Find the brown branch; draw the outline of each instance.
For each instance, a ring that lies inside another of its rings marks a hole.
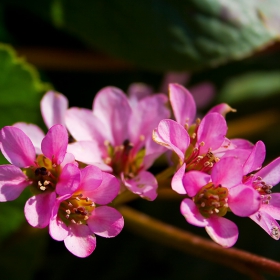
[[[280,276],[280,263],[275,261],[234,248],[225,249],[213,242],[164,223],[126,206],[120,206],[118,209],[124,217],[125,221],[125,227],[138,234],[140,234],[150,239],[168,246],[210,261],[224,265],[249,276],[252,279],[264,279],[259,273],[260,271],[275,275]]]
[[[26,47],[16,48],[18,55],[25,57],[28,62],[33,64],[37,67],[43,69],[65,71],[95,71],[99,72],[118,71],[129,70],[134,69],[132,65],[125,61],[107,56],[103,54],[91,51],[83,50],[76,50],[62,49],[50,48]]]
[[[241,118],[228,122],[229,131],[228,132],[227,137],[229,138],[240,137],[247,137],[253,134],[259,133],[269,127],[279,123],[280,115],[279,110],[273,109],[269,109],[271,110],[259,112],[248,116],[244,116]]]

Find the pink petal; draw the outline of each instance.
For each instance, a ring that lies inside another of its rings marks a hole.
[[[60,167],[63,169],[64,168],[66,164],[70,163],[75,165],[78,166],[78,164],[75,160],[75,159],[74,155],[70,153],[66,153],[64,158],[61,164],[60,163]]]
[[[205,228],[210,237],[217,243],[226,248],[233,246],[236,242],[238,238],[238,229],[236,225],[231,221],[225,218],[216,216],[210,216],[212,217],[208,219],[208,224]]]
[[[197,143],[199,144],[204,141],[204,145],[200,148],[200,154],[202,154],[206,153],[210,150],[215,150],[219,148],[223,143],[225,139],[225,136],[227,132],[227,125],[225,120],[220,114],[216,113],[210,113],[212,114],[207,114],[202,120],[198,128],[197,135]]]
[[[65,156],[68,143],[68,135],[67,131],[65,127],[61,125],[54,125],[52,128],[51,127],[42,141],[41,147],[43,154],[51,160],[55,164],[59,165],[63,160]]]
[[[1,165],[0,168],[0,200],[1,202],[10,201],[15,199],[19,197],[19,196],[22,192],[30,183],[27,178],[25,174],[21,171],[21,169],[15,166],[11,165]]]
[[[186,190],[187,194],[191,197],[195,196],[202,187],[209,183],[210,179],[210,175],[203,173],[205,172],[197,171],[188,171],[183,178],[183,184]]]
[[[67,98],[63,95],[59,93],[52,91],[48,91],[44,96],[41,101],[40,105],[42,116],[47,127],[50,128],[54,125],[57,124],[65,125],[65,114],[68,107],[68,102]]]
[[[96,188],[94,188],[90,189],[92,185],[88,185],[86,191],[84,187],[83,190],[83,194],[85,197],[89,197],[92,201],[100,205],[108,204],[108,203],[112,202],[114,198],[118,195],[120,188],[120,181],[114,176],[108,173],[103,172],[102,179],[102,183]]]
[[[2,144],[1,150],[3,154],[8,161],[16,166],[21,167],[26,167],[34,165],[35,158],[36,156],[35,149],[31,141],[26,134],[17,127],[5,126],[0,132],[0,141]]]
[[[254,214],[250,216],[250,218],[266,231],[270,236],[276,240],[279,240],[280,234],[279,235],[280,229],[279,225],[277,222],[272,216],[264,211],[263,212],[261,207],[260,211],[259,211]]]
[[[191,125],[192,124],[196,114],[196,106],[193,97],[187,89],[182,86],[178,84],[169,84],[169,95],[171,104],[175,117],[176,121],[183,126],[187,123],[187,124]]]
[[[153,140],[157,143],[166,147],[167,148],[171,149],[179,156],[181,160],[184,160],[185,153],[188,147],[190,142],[190,138],[188,133],[183,126],[174,121],[169,119],[165,119],[160,122],[158,126],[154,131],[153,136]]]
[[[69,144],[66,151],[74,155],[76,160],[87,164],[91,164],[97,166],[104,171],[108,171],[108,172],[112,171],[111,167],[110,167],[104,163],[102,150],[99,146],[95,141],[80,141],[73,143]],[[103,149],[104,155],[105,153],[105,147],[104,145]]]
[[[128,139],[134,144],[133,150],[138,150],[143,147],[145,142],[141,139],[151,138],[153,129],[156,127],[161,120],[169,117],[170,113],[166,106],[168,100],[166,96],[162,94],[158,94],[156,95],[147,97],[138,102],[137,108],[136,108],[132,112],[131,118],[129,120],[129,135]]]
[[[20,129],[29,137],[33,144],[35,148],[36,154],[42,154],[41,147],[41,142],[45,135],[41,128],[36,125],[32,124],[22,123],[24,122],[18,122],[13,125],[13,127],[16,127]]]
[[[58,210],[62,201],[67,200],[70,196],[71,198],[71,194],[68,194],[57,198],[53,207],[52,210],[49,226],[49,232],[52,238],[58,241],[61,241],[65,239],[68,235],[69,230],[67,226],[60,219],[57,215],[58,214]]]
[[[265,183],[269,185],[274,186],[278,184],[280,180],[280,157],[279,157],[273,161],[256,173],[255,176],[260,176]]]
[[[236,112],[236,110],[232,108],[227,104],[226,103],[223,103],[219,104],[210,109],[207,114],[212,113],[218,113],[222,115],[224,117],[225,117],[227,113],[232,112]]]
[[[58,218],[54,218],[56,219],[50,219],[49,228],[49,233],[53,239],[57,240],[58,241],[62,241],[68,236],[69,230],[68,232],[68,227]]]
[[[155,200],[157,196],[157,192],[158,184],[156,179],[152,173],[145,171],[141,171],[137,176],[132,179],[128,180],[124,179],[122,180],[126,187],[132,192],[140,196],[141,197],[151,201]]]
[[[206,219],[201,215],[197,207],[194,202],[190,199],[186,198],[181,203],[180,210],[182,215],[186,218],[187,222],[193,225],[200,227],[205,227],[208,223]]]
[[[91,230],[91,231],[100,236],[105,237],[114,237],[119,234],[122,229],[124,225],[124,220],[121,214],[115,209],[111,207],[105,206],[101,206],[96,208],[88,220],[88,225]]]
[[[80,171],[78,167],[74,164],[68,163],[70,164],[66,164],[61,173],[59,177],[59,180],[56,186],[56,190],[57,194],[62,195],[67,194],[71,194],[75,192],[78,189],[80,181]]]
[[[190,90],[194,99],[196,106],[201,109],[207,106],[211,102],[215,95],[215,88],[213,84],[209,82],[204,82],[202,83],[201,83],[191,87]]]
[[[78,190],[79,191],[85,192],[89,192],[97,188],[101,185],[102,181],[103,175],[102,171],[98,168],[94,166],[90,165],[82,169],[81,170],[81,177],[80,184]]]
[[[213,183],[217,185],[221,185],[225,187],[230,188],[237,185],[237,184],[241,183],[243,174],[242,168],[241,164],[239,160],[233,157],[229,157],[225,158],[222,158],[219,162],[215,164],[212,170],[212,174],[211,175]]]
[[[187,82],[190,80],[191,76],[190,73],[186,72],[168,72],[164,75],[162,83],[160,87],[160,92],[167,93],[168,93],[168,88],[170,83],[175,83],[183,85],[188,83]]]
[[[229,157],[234,158],[239,161],[240,165],[241,166],[245,165],[244,164],[247,160],[251,153],[250,150],[246,149],[241,149],[237,148],[235,149],[229,150],[227,151],[221,156],[221,153],[217,152],[217,149],[215,152],[215,156],[219,157],[220,159],[221,157],[223,158]],[[220,150],[219,148],[218,150]]]
[[[79,257],[83,258],[88,256],[95,250],[96,244],[96,237],[92,235],[92,234],[88,226],[84,225],[73,225],[69,226],[69,234],[64,240],[65,245],[68,250],[73,254],[78,257]]]
[[[42,228],[46,227],[49,223],[52,211],[53,205],[54,207],[56,197],[55,192],[47,192],[49,193],[45,193],[39,194],[28,199],[25,205],[24,210],[25,216],[29,224],[34,227]]]
[[[113,141],[111,144],[114,146],[122,145],[124,140],[128,139],[128,121],[131,115],[131,108],[125,95],[120,89],[113,87],[105,87],[96,94],[93,105],[93,109],[94,115],[98,117],[104,125],[103,129],[109,131],[112,136]]]
[[[139,101],[144,98],[153,94],[153,89],[149,86],[143,83],[134,83],[130,85],[127,92],[128,94],[130,106],[137,106]]]
[[[265,158],[266,152],[264,143],[262,141],[258,141],[255,145],[250,155],[246,161],[243,168],[243,174],[246,175],[252,172],[261,168],[263,162]]]
[[[173,190],[180,194],[187,194],[186,190],[183,183],[183,178],[185,174],[185,170],[186,164],[183,164],[176,172],[173,177],[171,182],[171,186]]]
[[[258,211],[259,210],[261,201],[260,200],[260,196],[258,192],[252,188],[242,184],[235,187],[229,189],[228,205],[233,213],[238,216],[245,217],[249,216]]]
[[[278,220],[280,220],[280,193],[273,193],[266,196],[270,196],[269,203],[267,204],[261,204],[261,211],[264,212],[265,212],[275,219]],[[264,199],[265,201],[265,198]]]
[[[157,144],[152,138],[148,138],[145,143],[145,155],[143,161],[143,165],[145,170],[152,166],[152,165],[157,158],[165,152],[167,151],[165,147],[162,146]]]
[[[231,143],[236,147],[234,148],[247,149],[252,150],[254,146],[250,141],[243,139],[236,138],[234,139],[230,139]]]
[[[66,124],[69,131],[72,136],[78,141],[89,141],[93,140],[98,143],[103,144],[105,140],[112,142],[113,140],[109,130],[104,129],[104,124],[95,116],[94,116],[92,111],[88,109],[80,108],[74,108],[67,109],[65,120],[66,118]]]

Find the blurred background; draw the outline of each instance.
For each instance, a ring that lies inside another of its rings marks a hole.
[[[187,87],[194,95],[199,105],[200,115],[217,103],[226,102],[238,111],[227,116],[229,128],[228,138],[246,138],[254,143],[259,140],[265,141],[267,151],[266,163],[280,155],[280,45],[279,41],[280,25],[280,3],[276,0],[233,1],[227,0],[190,0],[186,1],[172,0],[135,1],[123,0],[94,1],[88,0],[24,0],[20,1],[2,0],[0,6],[0,127],[20,121],[37,123],[46,131],[39,109],[39,100],[48,89],[55,89],[69,98],[69,105],[90,108],[95,94],[103,87],[110,85],[118,87],[126,92],[131,84],[137,82],[148,84],[156,92],[167,92],[167,82],[178,82]],[[111,239],[97,238],[97,249],[88,259],[79,259],[68,252],[63,243],[52,240],[46,229],[41,230],[30,227],[25,220],[23,212],[24,203],[29,195],[28,189],[15,201],[0,204],[0,257],[1,279],[68,279],[78,278],[113,279],[236,279],[247,279],[247,277],[225,267],[170,248],[156,243],[141,236],[141,227],[137,235],[125,228],[118,237]],[[249,219],[230,216],[239,225],[240,235],[235,247],[280,261],[280,243],[274,240]],[[134,208],[165,222],[208,238],[203,228],[197,228],[187,224],[179,211],[180,199],[160,197],[152,203],[141,199],[128,204]],[[280,191],[278,185],[272,191]],[[266,279],[278,279],[271,275]],[[1,163],[5,163],[5,159],[1,157]]]

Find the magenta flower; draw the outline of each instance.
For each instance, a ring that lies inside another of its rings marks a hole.
[[[181,204],[181,213],[189,223],[199,227],[205,227],[207,232],[213,240],[224,247],[230,247],[234,245],[238,237],[238,228],[234,223],[224,217],[228,211],[232,211],[235,215],[243,217],[249,216],[256,212],[260,206],[260,195],[250,187],[241,183],[242,179],[242,167],[240,163],[237,159],[228,157],[222,159],[213,167],[211,175],[198,171],[191,171],[183,175],[183,186],[189,197],[183,200]],[[177,187],[181,191],[181,184]]]
[[[42,154],[36,157],[36,153],[35,148],[30,139],[23,131],[16,127],[11,127],[7,126],[2,129],[0,135],[0,140],[2,144],[1,150],[4,156],[12,165],[0,165],[0,201],[4,202],[16,199],[28,185],[34,195],[26,202],[25,209],[25,215],[27,220],[32,226],[41,228],[48,225],[52,207],[54,204],[56,196],[56,190],[61,188],[61,186],[66,185],[73,189],[79,182],[79,170],[75,161],[73,155],[66,153],[68,142],[68,135],[66,129],[61,125],[56,125],[51,128],[43,139],[41,145]]]
[[[85,109],[71,108],[66,112],[66,124],[68,129],[77,142],[69,145],[68,151],[74,154],[76,159],[82,162],[95,165],[101,168],[102,170],[111,172],[122,181],[122,186],[144,198],[151,200],[155,199],[157,195],[157,182],[154,176],[150,172],[146,171],[160,154],[164,152],[163,148],[153,142],[151,137],[153,129],[158,123],[162,119],[169,116],[169,112],[166,107],[167,97],[161,94],[139,97],[136,93],[130,106],[128,99],[120,89],[112,87],[107,87],[98,92],[93,103],[93,111]]]
[[[64,240],[65,246],[70,252],[79,257],[87,257],[93,252],[96,246],[96,239],[95,234],[104,237],[114,237],[120,233],[124,225],[124,221],[122,216],[118,211],[111,207],[104,205],[111,202],[118,194],[120,186],[119,182],[113,175],[103,172],[98,168],[94,166],[88,166],[81,170],[81,179],[80,183],[76,188],[72,188],[66,185],[62,186],[59,191],[60,196],[56,200],[52,213],[49,227],[50,235],[56,240],[60,241]]]
[[[225,136],[227,132],[227,125],[225,120],[221,113],[223,105],[207,114],[201,121],[199,120],[195,123],[193,123],[196,115],[196,106],[192,95],[182,86],[175,84],[170,84],[169,87],[170,102],[173,109],[174,115],[177,122],[170,120],[162,120],[154,131],[153,138],[155,142],[172,150],[178,155],[180,167],[185,162],[185,170],[198,170],[208,172],[217,161],[219,160],[218,155],[223,155],[226,150],[229,150],[234,148]]]
[[[272,193],[273,186],[277,185],[280,181],[280,156],[266,166],[262,168],[261,167],[265,157],[265,146],[260,140],[255,146],[251,154],[248,159],[244,165],[243,170],[244,175],[243,180],[244,184],[252,186],[255,191],[260,194],[261,200],[261,205],[257,212],[249,217],[254,221],[266,231],[270,236],[276,240],[280,239],[280,226],[276,220],[280,220],[280,193]]]

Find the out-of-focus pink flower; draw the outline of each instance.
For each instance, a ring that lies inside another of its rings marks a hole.
[[[55,240],[64,241],[65,245],[70,252],[79,257],[87,257],[93,252],[96,246],[96,239],[94,234],[104,237],[114,237],[120,233],[124,225],[124,221],[122,216],[118,211],[111,207],[104,205],[111,202],[118,194],[120,186],[119,182],[113,175],[103,172],[98,168],[94,166],[88,166],[81,170],[81,180],[79,185],[74,188],[70,188],[66,185],[60,189],[60,195],[56,200],[51,216],[49,228],[50,234]]]
[[[82,162],[95,165],[101,168],[102,170],[111,172],[116,176],[122,180],[122,185],[134,193],[149,200],[153,200],[156,198],[157,182],[154,176],[150,172],[146,171],[158,156],[163,153],[165,149],[152,141],[152,131],[159,121],[169,116],[169,110],[166,108],[167,98],[164,94],[159,94],[148,96],[144,92],[144,96],[135,94],[133,100],[130,105],[127,97],[120,89],[113,87],[106,87],[98,92],[93,103],[93,110],[77,108],[70,108],[66,114],[66,125],[71,134],[77,142],[69,145],[68,151],[74,154],[76,159]]]
[[[257,212],[249,217],[254,221],[266,231],[270,236],[276,240],[280,239],[280,226],[276,220],[280,220],[280,193],[272,193],[273,186],[277,185],[280,181],[280,159],[279,157],[261,169],[261,166],[265,157],[265,146],[260,140],[255,146],[251,154],[248,159],[244,165],[243,170],[244,175],[243,179],[243,183],[249,186],[252,186],[254,190],[260,194],[261,198],[261,205]]]
[[[251,215],[259,209],[260,205],[260,195],[250,187],[242,184],[242,166],[239,160],[229,157],[220,160],[212,169],[211,175],[198,171],[191,171],[184,174],[183,179],[183,186],[189,197],[183,200],[181,204],[181,212],[189,223],[199,227],[205,227],[207,232],[213,240],[224,247],[230,247],[234,245],[238,237],[238,228],[234,223],[224,217],[228,211],[232,211],[236,216],[246,217]],[[179,182],[178,188],[180,191],[182,187]],[[177,189],[176,184],[173,189]]]
[[[75,187],[79,182],[79,171],[73,155],[66,153],[68,142],[68,134],[65,128],[61,125],[54,125],[48,132],[41,142],[41,150],[44,153],[36,157],[35,147],[28,136],[23,131],[16,127],[7,126],[2,129],[0,135],[0,140],[2,144],[1,151],[5,157],[12,165],[0,165],[0,202],[15,200],[28,185],[34,194],[26,203],[25,208],[25,215],[28,222],[35,227],[44,227],[48,225],[52,207],[55,201],[57,191],[65,185],[69,186],[69,188]]]

